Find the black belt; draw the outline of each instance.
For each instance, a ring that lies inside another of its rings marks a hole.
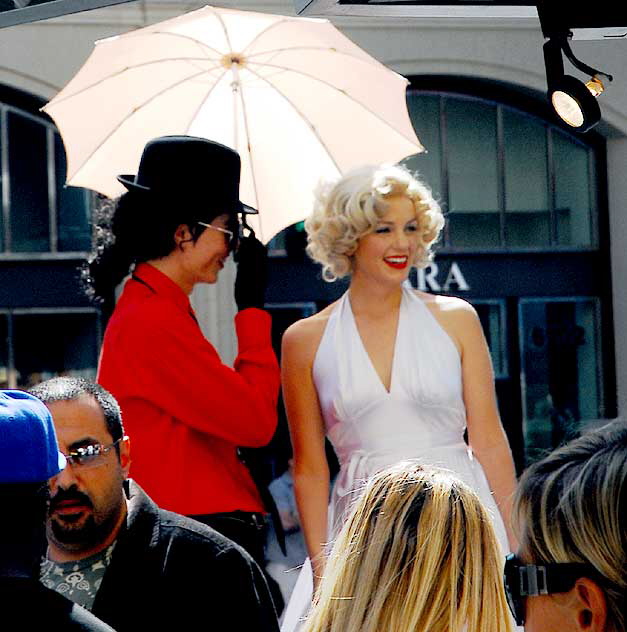
[[[267,523],[264,514],[259,512],[249,512],[238,510],[228,512],[222,512],[214,513],[207,515],[212,519],[229,519],[236,520],[258,529],[262,529],[267,527]]]
[[[262,502],[269,514],[272,522],[279,547],[285,557],[287,555],[284,529],[283,529],[278,509],[271,493],[260,475],[259,468],[255,466],[254,460],[250,458],[254,453],[254,449],[238,447],[237,452],[238,458],[247,468],[256,487]]]

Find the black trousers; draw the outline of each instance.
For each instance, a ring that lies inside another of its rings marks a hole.
[[[277,617],[281,614],[285,605],[279,585],[265,570],[266,561],[265,556],[265,546],[268,529],[264,514],[239,511],[229,512],[188,516],[189,517],[209,526],[236,543],[246,550],[257,563],[264,574],[277,611]]]

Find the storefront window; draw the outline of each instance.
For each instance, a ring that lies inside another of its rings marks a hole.
[[[4,210],[2,202],[4,195],[3,191],[5,185],[3,177],[0,177],[0,254],[4,251],[6,247],[5,242],[5,231],[6,227],[5,225]],[[0,136],[0,158],[4,151],[4,143],[1,133]],[[2,120],[2,113],[0,110],[0,124]]]
[[[13,252],[41,252],[50,250],[49,206],[47,160],[47,130],[42,124],[15,112],[8,112],[10,207],[11,248]]]
[[[500,222],[497,177],[496,107],[484,103],[459,99],[446,99],[446,126],[449,198],[448,203],[449,238],[451,246],[464,248],[496,245],[500,242]]]
[[[77,308],[69,310],[60,309],[49,309],[14,310],[0,315],[0,335],[4,332],[7,341],[5,355],[0,350],[0,381],[8,388],[28,389],[40,381],[59,375],[74,375],[93,379],[96,373],[99,338],[99,322],[97,312],[90,308]]]
[[[9,388],[9,356],[8,358],[9,346],[8,315],[0,313],[0,389],[5,389]]]
[[[482,326],[490,351],[495,378],[500,379],[508,377],[508,369],[506,339],[505,330],[505,301],[496,299],[493,300],[489,299],[484,300],[477,299],[471,301],[476,310]]]
[[[527,462],[532,462],[577,434],[585,423],[603,417],[602,402],[603,367],[600,361],[600,335],[598,298],[540,299],[521,299],[519,309],[521,355],[521,384],[523,396],[523,420],[525,439],[525,455]]]
[[[425,152],[411,156],[403,161],[404,165],[411,171],[416,173],[428,186],[437,201],[442,198],[441,162],[442,158],[441,146],[440,107],[441,97],[428,95],[419,96],[415,93],[410,92],[407,97],[408,109],[417,134],[425,148]]]
[[[67,169],[65,151],[60,137],[55,133],[55,166],[56,182],[58,251],[88,251],[91,245],[89,193],[85,189],[65,186],[66,173]]]
[[[59,135],[52,125],[34,114],[0,103],[0,116],[6,120],[6,125],[0,127],[0,153],[8,168],[6,181],[0,180],[0,252],[29,253],[82,252],[89,250],[91,243],[90,213],[91,193],[85,189],[64,186],[66,175],[65,151]],[[2,193],[3,186],[8,188],[8,196],[6,200]]]
[[[510,247],[533,246],[548,246],[550,242],[550,214],[547,159],[547,149],[546,128],[527,117],[506,109],[503,112],[505,189],[505,244]]]
[[[557,226],[557,240],[559,245],[584,246],[590,246],[592,242],[591,215],[596,212],[595,200],[591,193],[589,166],[589,149],[571,140],[559,132],[554,132],[553,137],[554,162],[555,166],[555,187]]]

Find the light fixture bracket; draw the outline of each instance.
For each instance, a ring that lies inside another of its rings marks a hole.
[[[542,31],[545,39],[556,35],[570,33],[569,38],[575,40],[614,40],[627,38],[627,3],[611,0],[595,0],[594,4],[588,2],[570,3],[565,3],[554,0],[536,0],[536,5]]]
[[[558,40],[562,50],[569,61],[573,66],[582,72],[587,74],[593,77],[599,75],[604,76],[610,83],[613,79],[613,76],[590,66],[575,57],[569,42],[572,37],[572,33],[570,31],[566,36]]]

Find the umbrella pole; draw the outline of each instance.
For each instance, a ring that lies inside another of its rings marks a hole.
[[[238,68],[238,63],[234,60],[231,65],[231,70],[233,75],[233,79],[231,85],[233,96],[233,120],[234,124],[233,137],[233,147],[239,154],[238,139],[238,109],[237,105],[240,91],[240,84]]]
[[[234,123],[233,138],[233,147],[239,154],[238,145],[238,102],[240,91],[240,87],[238,67],[238,62],[234,61],[231,64],[231,70],[233,74],[233,79],[231,83],[233,98],[233,119]],[[254,230],[250,227],[246,221],[246,213],[241,213],[241,222],[242,228],[247,229],[252,236],[255,237]]]
[[[238,100],[241,99],[242,105],[242,113],[246,137],[246,149],[251,165],[251,176],[253,185],[255,201],[255,206],[258,210],[259,204],[257,189],[257,184],[255,178],[254,170],[252,170],[252,154],[251,156],[246,110],[243,96],[241,92],[241,87],[239,75],[239,67],[243,62],[242,58],[238,56],[231,56],[231,61],[230,68],[233,74],[233,79],[231,83],[231,87],[233,96],[233,118],[234,122],[233,139],[234,143],[233,147],[241,156],[242,154],[239,149],[238,118]],[[243,227],[247,228],[254,237],[254,230],[246,223],[245,214],[242,214],[242,223]],[[261,228],[261,219],[259,216],[259,225]]]

